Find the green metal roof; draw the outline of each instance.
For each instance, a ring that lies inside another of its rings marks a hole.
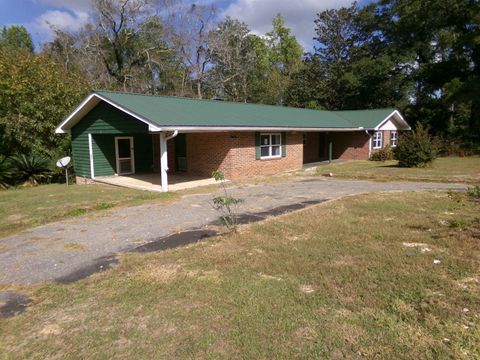
[[[351,123],[357,127],[363,127],[368,129],[377,127],[379,124],[396,110],[393,108],[386,108],[382,109],[362,110],[337,111],[335,113]]]
[[[96,91],[97,94],[126,109],[150,121],[159,127],[173,126],[222,127],[230,126],[237,127],[275,127],[308,128],[374,128],[396,109],[391,109],[331,112],[278,106],[239,103],[211,100],[202,100],[187,98],[137,94],[105,91]]]
[[[371,130],[376,128],[391,116],[400,130],[409,130],[410,128],[399,112],[392,108],[371,110],[345,111],[322,111],[279,106],[239,103],[211,100],[201,100],[188,98],[150,95],[107,91],[96,91],[87,97],[56,129],[57,134],[67,132],[96,106],[100,101],[104,101],[141,121],[148,124],[149,130],[155,132],[167,130],[193,131],[198,130],[202,131],[255,130],[283,130],[328,131],[339,131],[346,130],[351,131],[364,129]]]

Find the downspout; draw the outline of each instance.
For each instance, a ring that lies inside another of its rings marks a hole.
[[[174,138],[178,135],[178,130],[175,130],[172,135],[165,138],[166,142],[167,141]]]
[[[369,147],[368,154],[368,158],[369,160],[371,156],[372,142],[372,137],[370,133],[369,134],[368,130],[365,130],[365,132],[369,138]]]
[[[160,132],[160,164],[161,182],[162,192],[168,192],[168,173],[167,175],[168,168],[168,164],[167,141],[172,139],[178,135],[178,131],[176,129],[173,134],[167,137],[164,132]]]

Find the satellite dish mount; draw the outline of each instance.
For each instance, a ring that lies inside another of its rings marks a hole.
[[[68,186],[69,185],[68,176],[68,165],[72,159],[68,156],[60,159],[56,162],[56,166],[65,170],[66,185]]]

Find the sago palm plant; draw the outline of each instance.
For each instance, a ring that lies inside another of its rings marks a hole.
[[[21,154],[10,157],[10,161],[12,165],[12,171],[14,172],[14,176],[17,183],[35,185],[45,182],[50,178],[50,159],[45,156],[32,153],[28,155]]]

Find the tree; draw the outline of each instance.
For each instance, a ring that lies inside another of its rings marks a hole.
[[[317,107],[334,110],[372,108],[397,106],[404,103],[407,95],[405,74],[395,54],[391,55],[376,33],[367,28],[370,23],[370,12],[358,8],[357,4],[353,3],[350,7],[327,10],[318,14],[315,20],[316,42],[313,54],[308,54],[305,61],[308,70],[295,75],[295,80],[287,91],[287,102],[291,105],[301,105],[305,106],[313,101],[317,102]],[[312,93],[311,89],[321,89],[321,93]],[[315,73],[315,77],[310,76],[310,72]]]
[[[34,49],[32,38],[27,30],[24,26],[11,25],[13,26],[6,27],[4,26],[0,32],[0,49],[17,50],[25,50],[32,53]]]
[[[119,87],[124,90],[131,89],[146,92],[155,92],[156,83],[158,79],[163,55],[168,53],[168,47],[162,36],[163,27],[159,16],[151,14],[153,3],[148,0],[93,0],[94,14],[94,23],[86,26],[81,36],[84,40],[80,47],[87,58],[92,59],[95,64],[101,63],[109,77],[114,81],[113,88]]]
[[[427,124],[435,133],[454,140],[479,144],[480,140],[480,44],[478,40],[480,36],[480,5],[478,1],[460,0],[446,0],[441,2],[430,0],[381,0],[369,6],[370,18],[370,28],[387,47],[390,52],[395,52],[399,58],[403,59],[402,63],[411,82],[409,98],[411,102],[403,108],[409,119]]]
[[[253,49],[253,44],[258,44],[258,40],[254,35],[250,35],[250,30],[246,24],[237,20],[228,17],[218,25],[217,29],[211,31],[209,35],[209,40],[211,52],[213,67],[211,71],[211,81],[216,87],[216,91],[224,92],[231,100],[235,101],[246,102],[248,97],[248,92],[251,78],[250,74],[255,72],[256,54]]]
[[[302,66],[302,59],[303,49],[294,36],[290,34],[290,29],[285,26],[283,17],[279,14],[272,21],[273,30],[265,34],[265,44],[266,42],[269,70],[266,79],[265,89],[261,94],[261,102],[280,105],[284,103],[285,92],[289,85],[291,76],[296,72],[298,72]]]
[[[69,142],[68,137],[60,137],[55,134],[55,127],[79,102],[88,93],[88,88],[80,75],[73,72],[66,72],[46,55],[37,55],[24,50],[13,52],[0,49],[0,141],[1,147],[0,151],[3,155],[26,154],[34,152],[52,156],[58,152],[68,152]]]
[[[186,84],[191,78],[195,88],[194,92],[197,98],[201,99],[204,95],[204,88],[206,85],[206,76],[211,57],[209,45],[209,31],[213,28],[216,12],[214,5],[200,5],[192,4],[189,6],[175,7],[173,12],[169,16],[168,20],[169,24],[169,37],[185,69],[180,96],[186,93]]]

